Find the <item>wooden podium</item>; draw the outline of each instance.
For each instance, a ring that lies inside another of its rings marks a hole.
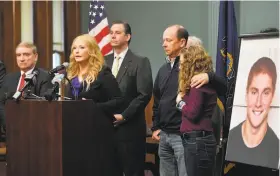
[[[112,120],[101,112],[96,106],[93,101],[53,101],[51,102],[39,100],[23,100],[19,102],[8,101],[5,108],[6,116],[7,138],[7,176],[101,176],[114,176],[114,156],[113,129]]]

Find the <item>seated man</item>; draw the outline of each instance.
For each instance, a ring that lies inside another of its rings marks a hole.
[[[3,124],[1,125],[5,126],[4,110],[4,106],[6,99],[11,98],[16,91],[20,90],[24,87],[25,81],[25,76],[32,73],[35,69],[37,71],[36,84],[27,91],[29,91],[33,94],[37,95],[38,96],[43,96],[43,95],[47,90],[47,89],[52,87],[52,85],[50,81],[50,77],[48,73],[42,69],[38,68],[35,67],[38,59],[38,55],[36,46],[34,44],[27,42],[21,42],[16,48],[16,56],[17,64],[19,68],[19,71],[14,73],[10,73],[5,76],[2,85],[0,92],[0,112],[3,112],[0,114],[0,118]]]

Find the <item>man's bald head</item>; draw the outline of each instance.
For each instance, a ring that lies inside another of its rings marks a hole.
[[[184,28],[184,26],[177,24],[173,25],[172,25],[166,28],[168,29],[165,30],[171,30],[177,33],[176,34],[176,35],[179,40],[181,39],[185,39],[186,40],[186,44],[187,43],[189,35],[188,31]]]
[[[162,45],[165,51],[166,55],[170,57],[170,58],[174,58],[178,56],[180,52],[181,49],[185,47],[187,42],[188,38],[189,35],[187,31],[183,26],[179,25],[171,25],[164,31],[163,36],[163,43]]]

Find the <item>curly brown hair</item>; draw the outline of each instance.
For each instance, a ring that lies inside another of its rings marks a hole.
[[[191,87],[190,88],[191,79],[193,76],[201,73],[212,72],[213,70],[212,62],[211,58],[206,51],[203,46],[199,45],[193,45],[195,46],[191,46],[188,48],[183,48],[180,53],[180,62],[179,83],[179,87],[178,92],[182,92],[183,94],[187,94],[189,91]]]

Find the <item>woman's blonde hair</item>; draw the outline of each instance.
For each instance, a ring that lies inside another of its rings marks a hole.
[[[87,74],[82,76],[85,78],[85,79],[83,83],[86,82],[87,84],[86,90],[89,90],[90,84],[90,83],[94,82],[97,77],[98,74],[101,70],[104,64],[104,58],[101,52],[97,43],[93,37],[87,34],[83,34],[75,38],[73,42],[71,47],[70,62],[69,67],[67,71],[68,77],[70,80],[79,75],[79,66],[74,57],[73,52],[73,46],[75,42],[75,41],[80,40],[84,42],[88,49],[89,58],[88,61],[88,69]]]
[[[191,87],[190,88],[191,78],[195,75],[196,75],[200,73],[205,73],[213,71],[212,62],[211,58],[207,53],[203,47],[204,46],[198,45],[193,45],[195,46],[191,46],[188,48],[184,48],[181,50],[180,57],[180,62],[179,83],[179,87],[178,92],[182,92],[183,94],[187,94],[189,91]]]

